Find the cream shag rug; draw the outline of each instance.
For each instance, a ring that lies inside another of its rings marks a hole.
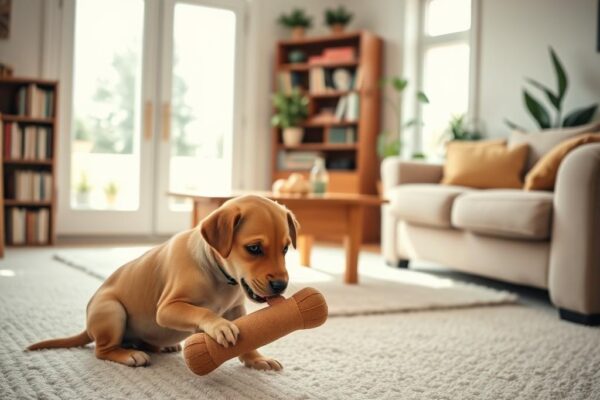
[[[97,279],[52,260],[52,253],[47,250],[11,249],[0,263],[0,399],[9,399],[269,399],[600,399],[600,330],[562,322],[551,308],[534,308],[517,305],[367,316],[333,318],[320,328],[297,332],[265,347],[263,352],[280,360],[286,368],[280,373],[267,373],[246,369],[235,360],[229,361],[206,377],[195,376],[187,370],[179,354],[152,355],[153,366],[135,369],[95,359],[92,347],[28,352],[22,351],[26,345],[40,339],[76,333],[83,328],[86,303],[100,283]]]
[[[299,266],[297,254],[293,251],[287,259],[290,282],[286,295],[290,295],[304,287],[311,286],[320,290],[327,300],[331,316],[345,316],[453,308],[459,308],[513,303],[517,301],[517,296],[510,293],[414,271],[395,269],[385,266],[378,254],[362,252],[360,263],[360,285],[347,285],[343,283],[343,253],[340,248],[318,247],[314,251],[313,258],[315,266],[310,268]],[[124,248],[88,249],[72,249],[59,251],[54,255],[55,259],[104,281],[116,268],[146,252],[149,247],[122,247]],[[263,307],[247,301],[248,311]]]

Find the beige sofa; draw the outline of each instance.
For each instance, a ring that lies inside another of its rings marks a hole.
[[[382,250],[387,263],[407,267],[409,259],[421,259],[437,262],[462,271],[514,283],[527,285],[548,290],[552,301],[559,309],[561,318],[585,324],[600,324],[600,144],[590,144],[575,149],[563,160],[558,173],[555,192],[529,192],[515,189],[481,190],[439,184],[443,171],[442,166],[415,162],[406,162],[396,158],[387,158],[382,164],[382,178],[385,194],[391,202],[382,209]],[[562,140],[590,129],[586,127],[573,130],[512,135],[509,145],[526,141],[530,146],[528,169],[546,152]]]

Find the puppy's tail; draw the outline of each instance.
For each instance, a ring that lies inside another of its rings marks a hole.
[[[53,348],[59,348],[80,347],[92,342],[92,340],[85,329],[84,331],[76,335],[70,337],[57,339],[53,339],[40,342],[31,345],[27,347],[27,350],[35,350]]]

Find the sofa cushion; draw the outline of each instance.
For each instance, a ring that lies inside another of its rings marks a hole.
[[[463,187],[434,184],[406,184],[390,189],[388,193],[392,213],[406,222],[442,228],[451,228],[451,212],[454,199],[460,195],[472,191],[471,189]]]
[[[488,235],[510,238],[542,240],[549,238],[551,229],[551,221],[553,202],[553,194],[548,192],[513,190],[509,189],[499,190],[480,191],[461,195],[455,200],[452,210],[451,221],[453,226],[457,228]]]
[[[526,171],[529,171],[541,157],[552,149],[561,142],[581,134],[600,131],[600,122],[597,122],[571,128],[550,129],[536,132],[531,132],[513,131],[509,139],[508,144],[509,148],[524,144],[529,144],[529,150],[528,159],[526,165]]]
[[[528,145],[523,145],[508,149],[504,140],[489,140],[487,141],[452,141],[447,144],[447,153],[444,167],[442,183],[483,189],[488,188],[521,188],[523,183],[521,179],[524,165],[528,155]]]
[[[557,173],[560,165],[565,157],[573,150],[578,147],[586,144],[600,142],[600,132],[595,134],[583,134],[564,141],[559,144],[541,158],[528,173],[526,176],[524,187],[525,190],[554,190]]]

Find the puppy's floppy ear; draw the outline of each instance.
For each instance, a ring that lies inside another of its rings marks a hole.
[[[300,229],[300,225],[292,212],[288,210],[286,213],[287,215],[287,221],[290,235],[293,247],[296,248],[297,233]]]
[[[228,257],[232,249],[234,232],[241,220],[241,210],[236,206],[225,206],[214,211],[203,220],[200,225],[201,234],[205,241],[224,258]]]

